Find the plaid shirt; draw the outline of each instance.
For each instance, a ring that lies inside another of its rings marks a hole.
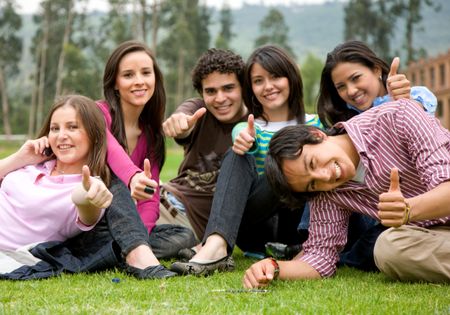
[[[324,277],[334,275],[339,252],[347,242],[348,219],[352,211],[367,215],[379,221],[378,210],[379,194],[389,191],[391,170],[394,166],[399,169],[401,191],[407,199],[424,193],[450,179],[450,132],[441,126],[438,120],[428,115],[412,101],[400,100],[370,110],[347,121],[336,124],[335,128],[345,129],[357,150],[365,170],[364,183],[350,181],[332,191],[321,193],[311,201],[311,212],[309,238],[304,245],[304,255],[301,259],[305,261],[313,267]],[[446,223],[450,217],[434,220],[428,220],[410,223],[424,227]]]

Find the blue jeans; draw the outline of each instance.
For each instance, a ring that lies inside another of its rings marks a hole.
[[[345,265],[366,271],[374,271],[378,270],[374,262],[373,253],[375,243],[378,237],[387,227],[385,227],[372,218],[358,213],[352,213],[349,220],[347,243],[344,249],[340,254],[338,265],[341,266]],[[299,231],[305,231],[306,233],[309,226],[310,212],[308,203],[307,203],[300,222],[298,226]]]
[[[155,255],[159,259],[175,258],[180,249],[194,246],[196,243],[193,233],[190,229],[181,226],[166,224],[155,226],[150,235],[141,220],[131,197],[128,188],[116,177],[114,177],[109,188],[113,196],[113,200],[110,206],[106,209],[105,214],[101,221],[90,231],[82,233],[76,237],[77,248],[82,251],[87,251],[92,248],[100,247],[112,241],[119,258],[125,258],[130,251],[141,245],[149,245]]]
[[[227,242],[229,251],[231,251],[236,243],[244,251],[265,252],[264,244],[271,241],[280,241],[281,234],[284,242],[295,243],[299,241],[288,239],[294,239],[298,237],[296,228],[303,210],[303,205],[294,211],[283,206],[272,190],[266,177],[257,174],[254,156],[247,154],[243,156],[237,155],[230,148],[225,155],[221,165],[220,172],[217,182],[210,215],[203,240],[204,243],[208,236],[215,233],[220,234]],[[296,217],[295,220],[282,219],[291,216]],[[288,223],[292,226],[287,227]]]

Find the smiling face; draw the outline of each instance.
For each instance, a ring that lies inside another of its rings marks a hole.
[[[82,166],[86,164],[90,148],[90,142],[87,133],[74,108],[69,105],[64,105],[54,111],[50,121],[50,128],[48,138],[50,146],[57,159],[58,171],[64,171],[65,174],[76,174],[81,173]]]
[[[245,108],[243,104],[241,86],[237,78],[235,73],[222,73],[215,71],[205,77],[202,81],[202,93],[203,99],[208,110],[222,123],[232,123],[237,121],[245,114]]]
[[[265,70],[259,63],[255,63],[252,67],[250,74],[251,83],[253,92],[258,101],[263,105],[263,110],[269,121],[286,121],[289,117],[289,109],[288,102],[290,90],[289,87],[289,81],[287,77],[277,77]]]
[[[120,61],[115,82],[115,89],[119,94],[122,107],[139,107],[143,108],[153,95],[155,88],[155,78],[153,60],[145,51],[136,51],[126,54]]]
[[[385,95],[387,92],[379,78],[381,74],[381,69],[377,68],[373,69],[373,70],[359,63],[346,62],[342,62],[337,64],[331,73],[331,78],[340,97],[347,103],[363,111],[369,109],[376,97]]]
[[[306,192],[327,191],[332,190],[350,180],[355,176],[358,160],[355,161],[355,156],[350,153],[342,147],[335,137],[329,137],[322,135],[324,139],[321,143],[315,144],[305,144],[299,157],[292,160],[285,159],[282,163],[282,171],[290,188],[296,192]]]

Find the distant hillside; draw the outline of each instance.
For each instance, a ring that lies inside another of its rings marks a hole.
[[[281,6],[277,8],[283,13],[286,23],[290,27],[289,35],[291,44],[300,60],[310,51],[324,60],[327,52],[334,48],[337,44],[343,41],[344,25],[344,9],[345,3],[338,1],[330,1],[322,5],[298,5],[289,7]],[[414,39],[417,48],[425,48],[430,57],[445,52],[450,48],[450,2],[446,0],[434,0],[441,5],[441,11],[437,12],[427,7],[423,12],[424,19],[421,24],[424,30],[416,32]],[[246,58],[252,51],[255,38],[259,35],[259,23],[268,12],[268,7],[253,5],[245,5],[241,9],[233,11],[234,24],[233,31],[236,35],[231,46]],[[391,45],[392,49],[402,51],[404,27],[399,20],[395,37]],[[212,26],[211,31],[214,39],[218,28],[217,24]],[[212,21],[218,21],[217,16]]]
[[[307,53],[311,52],[324,61],[327,52],[331,50],[339,43],[343,41],[344,23],[344,9],[345,3],[337,0],[332,0],[322,5],[294,5],[290,7],[282,6],[277,7],[284,15],[286,23],[289,27],[289,33],[290,43],[296,53],[300,63]],[[450,2],[446,0],[433,0],[441,5],[441,11],[437,12],[427,7],[423,13],[424,18],[421,24],[424,30],[416,32],[414,39],[417,48],[425,48],[429,56],[434,56],[447,51],[450,47]],[[240,9],[232,11],[234,24],[232,30],[236,34],[232,42],[232,48],[246,59],[253,49],[254,41],[259,35],[259,24],[270,8],[260,5],[245,5]],[[30,15],[24,17],[21,33],[24,39],[24,52],[21,65],[21,75],[14,81],[21,82],[27,82],[32,69],[29,49],[35,28]],[[403,53],[401,46],[403,42],[404,26],[398,23],[396,35],[391,45],[393,54],[396,49]],[[210,28],[212,41],[211,45],[213,44],[218,32],[218,11],[214,10],[212,19],[213,23]],[[92,17],[92,21],[98,21],[101,13],[97,12]]]

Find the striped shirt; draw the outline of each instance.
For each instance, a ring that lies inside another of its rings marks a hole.
[[[311,212],[309,238],[304,244],[304,255],[301,259],[305,261],[317,270],[323,278],[334,274],[339,251],[343,248],[347,240],[348,219],[352,211],[367,215],[379,221],[378,210],[379,194],[389,191],[391,170],[394,166],[399,169],[402,193],[407,199],[426,192],[450,179],[450,132],[441,126],[438,120],[428,115],[412,101],[400,100],[367,111],[346,122],[338,123],[335,127],[345,129],[358,152],[365,169],[364,183],[350,181],[332,191],[319,193],[311,202]],[[450,221],[450,216],[442,219],[414,222],[410,224],[426,227],[438,224],[443,224]]]
[[[268,150],[269,143],[274,134],[281,129],[287,126],[290,126],[298,124],[297,120],[293,120],[277,122],[267,122],[261,119],[255,119],[256,138],[254,146],[246,153],[254,155],[256,162],[256,167],[258,175],[264,174],[264,170],[265,160]],[[323,125],[321,124],[320,120],[316,114],[305,114],[305,124],[317,127],[323,129]],[[247,122],[241,122],[234,127],[232,134],[233,142],[236,137],[240,131],[247,127]]]

